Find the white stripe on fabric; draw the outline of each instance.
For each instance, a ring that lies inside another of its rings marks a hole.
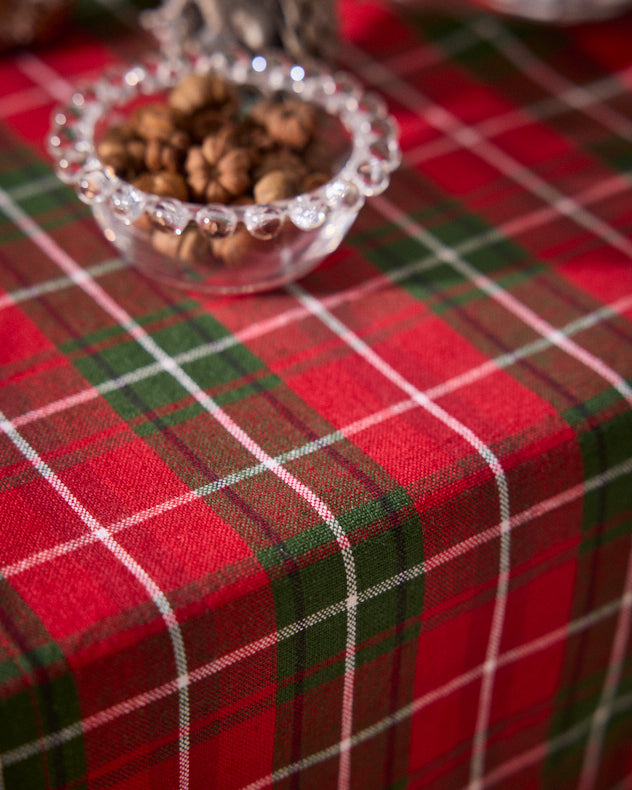
[[[499,497],[500,527],[499,560],[496,594],[482,680],[473,751],[473,770],[475,776],[482,776],[484,752],[483,744],[488,727],[494,678],[505,616],[511,561],[510,510],[509,492],[506,477],[500,461],[490,448],[469,428],[439,406],[400,374],[354,333],[336,318],[315,298],[309,294],[300,286],[295,284],[286,287],[304,304],[335,334],[369,364],[417,403],[430,414],[467,442],[481,457],[490,469],[494,477]],[[474,781],[471,790],[478,790],[478,783]]]
[[[567,205],[566,206],[567,210],[575,209],[574,208],[574,206],[570,204],[569,204]],[[612,238],[609,238],[609,240],[612,244]],[[618,236],[620,234],[615,234],[615,236]],[[614,234],[614,231],[613,232]]]
[[[601,756],[606,729],[615,707],[615,699],[622,675],[626,656],[630,647],[629,643],[632,626],[632,613],[629,608],[620,612],[604,681],[599,701],[590,721],[589,735],[585,750],[578,790],[593,790],[598,780]],[[626,574],[623,597],[632,595],[632,552],[631,550]]]
[[[273,459],[280,464],[286,464],[369,429],[412,409],[418,408],[417,401],[410,399],[405,399],[310,442],[278,455]],[[158,504],[112,523],[107,528],[114,533],[138,524],[203,497],[263,473],[267,468],[262,464],[257,464]],[[480,365],[426,391],[426,397],[436,400],[508,367],[531,355],[547,349],[551,344],[547,338],[542,338],[520,348],[485,362]],[[0,573],[7,578],[86,546],[95,541],[89,534],[30,555],[0,569]],[[583,331],[603,320],[632,309],[632,296],[607,305],[568,324],[560,330],[569,335]],[[73,399],[73,403],[80,403],[98,397],[100,390],[96,388],[83,391],[62,401]],[[12,421],[15,428],[43,416],[44,409],[30,412]],[[59,401],[52,404],[54,413],[62,408]]]
[[[539,123],[567,112],[567,104],[575,100],[576,89],[572,89],[554,98],[547,98],[506,111],[470,125],[472,129],[480,136],[488,138],[532,124],[536,118]],[[611,98],[615,98],[627,91],[626,84],[632,74],[632,66],[609,77],[589,83],[585,86],[586,95],[594,105]],[[463,146],[454,139],[444,135],[436,139],[423,143],[406,151],[406,159],[409,164],[419,164],[453,152]]]
[[[346,667],[342,698],[341,723],[341,740],[347,739],[352,727],[353,703],[353,690],[355,679],[355,655],[357,584],[353,554],[348,538],[333,513],[325,503],[305,485],[272,458],[241,428],[197,384],[143,329],[125,310],[121,307],[45,233],[10,198],[5,191],[0,190],[3,209],[17,225],[38,246],[107,314],[115,320],[117,324],[160,364],[163,370],[170,374],[228,433],[286,485],[293,490],[311,506],[332,532],[340,549],[347,585],[347,605]],[[341,751],[339,773],[339,790],[346,790],[350,780],[348,754]],[[188,740],[182,739],[182,747],[188,751]],[[185,759],[181,749],[181,760]]]
[[[585,87],[571,82],[537,56],[524,43],[496,18],[489,14],[469,21],[470,27],[483,39],[491,44],[524,75],[553,95],[557,101],[583,113],[616,135],[628,140],[632,140],[632,123],[629,118],[612,109],[597,102],[589,87]]]
[[[4,119],[25,112],[41,107],[50,103],[50,97],[40,86],[33,86],[0,98],[0,117]]]
[[[18,202],[43,195],[49,192],[56,191],[66,187],[52,171],[50,174],[27,181],[23,181],[12,187],[7,188],[7,192],[14,201]]]
[[[176,679],[142,694],[106,709],[64,729],[4,753],[0,758],[8,766],[119,718],[176,692],[178,684]],[[199,681],[256,654],[344,611],[347,604],[341,601],[255,641],[191,671],[188,676],[191,683]],[[613,616],[623,607],[632,607],[632,593],[626,597],[610,602],[580,618],[525,644],[508,651],[499,658],[500,667],[547,648]],[[359,605],[425,574],[500,536],[500,524],[466,541],[359,593]],[[632,457],[625,462],[587,481],[511,517],[511,529],[522,526],[579,498],[585,494],[632,472]],[[398,720],[409,717],[430,703],[481,677],[485,667],[481,665],[402,708]],[[389,727],[390,716],[368,729],[377,734]],[[303,762],[294,764],[299,771]],[[320,761],[313,756],[305,759]]]
[[[466,148],[475,150],[476,154],[509,178],[559,211],[632,259],[632,243],[623,235],[579,206],[576,201],[560,192],[496,146],[483,138],[474,130],[464,125],[445,108],[431,101],[415,88],[401,81],[384,69],[385,77],[391,78],[387,86],[390,93],[416,113],[422,113],[425,120]],[[593,355],[567,338],[486,276],[480,274],[451,249],[445,246],[418,225],[407,218],[400,220],[400,227],[415,228],[417,237],[439,256],[540,334],[549,335],[554,343],[609,382],[628,402],[632,403],[632,389],[622,377]],[[472,755],[469,790],[480,790],[484,767],[487,733],[491,702],[491,683],[483,686],[480,698],[479,711]],[[404,214],[382,197],[373,201],[391,221],[397,222]],[[360,53],[360,59],[371,64],[379,71],[380,64]],[[490,634],[490,647],[497,637],[494,622]],[[493,677],[493,661],[490,665],[490,678]],[[501,567],[500,582],[503,582]]]
[[[632,404],[632,389],[622,377],[599,359],[547,322],[488,277],[481,274],[463,259],[455,250],[445,246],[427,231],[404,215],[402,211],[382,197],[377,197],[373,202],[385,217],[412,234],[448,264],[458,271],[478,288],[553,344],[595,372],[616,389],[628,403]],[[471,765],[471,777],[469,790],[480,790],[484,767],[488,724],[491,711],[491,688],[494,671],[493,648],[501,637],[498,631],[500,621],[494,620],[489,639],[489,682],[482,688]],[[506,591],[505,568],[501,565],[499,577],[499,595]]]
[[[344,747],[349,750],[361,743],[365,742],[418,713],[426,707],[479,679],[484,671],[484,664],[419,698],[378,722],[355,734]],[[481,779],[481,786],[486,787],[505,779],[543,758],[572,745],[584,735],[590,724],[590,719],[585,719],[560,735],[544,742],[538,746],[519,755]],[[271,774],[245,786],[240,790],[263,790],[274,783],[331,758],[332,746],[298,762],[281,768]],[[518,656],[516,650],[499,657],[499,666],[505,666],[515,660],[532,654],[554,644],[567,636],[566,629],[558,629],[550,638],[527,644]],[[632,693],[616,701],[615,710],[625,710],[632,702]],[[630,608],[632,600],[626,600],[625,607]]]
[[[470,49],[478,43],[476,36],[466,27],[460,27],[443,36],[430,42],[425,42],[420,46],[418,41],[410,48],[395,54],[386,59],[384,64],[389,71],[401,75],[411,72],[417,74],[425,69],[433,67],[444,62],[447,56],[454,57]],[[378,84],[384,73],[382,68],[376,73],[372,72],[371,64],[368,64],[366,72],[363,69],[361,76],[363,80]]]
[[[628,256],[632,258],[632,242],[625,236],[585,210],[572,198],[564,194],[481,135],[475,129],[464,124],[447,109],[431,101],[416,88],[402,81],[384,67],[352,46],[347,46],[343,55],[354,53],[353,60],[361,71],[366,62],[378,69],[382,67],[389,79],[386,87],[391,95],[416,114],[420,115],[439,131],[447,135],[463,148],[470,150],[497,170],[549,205],[556,205],[559,211],[580,227],[588,230]]]
[[[429,101],[414,88],[398,82],[392,93],[414,110],[419,111],[425,108],[424,116],[434,125],[464,147],[474,148],[480,157],[521,186],[550,205],[555,205],[560,213],[582,227],[632,259],[632,244],[628,238],[578,205],[575,200],[563,194],[474,131],[463,125],[447,110]],[[607,381],[632,405],[632,387],[617,373],[595,356],[564,336],[487,277],[480,274],[451,250],[440,244],[418,226],[418,234],[429,247],[439,255],[444,253],[446,262],[456,268],[483,290],[539,333],[550,335],[556,345]],[[585,762],[585,789],[592,787],[591,778],[595,773],[597,756],[600,752],[601,734],[608,719],[607,709],[598,708],[595,714],[595,725],[591,730]],[[484,766],[485,733],[481,732],[477,739],[472,760],[470,790],[480,790],[480,782]],[[611,690],[607,690],[608,678],[614,678],[618,670],[613,668],[623,635],[629,634],[630,626],[629,617],[622,617],[616,633],[603,692],[604,699],[610,698]],[[388,206],[387,215],[400,212],[382,199],[381,206]]]
[[[76,406],[125,386],[148,378],[162,371],[160,363],[151,363],[124,375],[50,403],[42,407],[12,418],[14,425],[18,427]],[[199,346],[174,356],[174,360],[180,365],[212,355],[239,344],[258,338],[296,321],[302,320],[309,313],[305,307],[294,307],[272,318],[252,324],[234,334]],[[553,216],[554,210],[548,207],[508,223],[500,228],[486,232],[455,247],[454,252],[464,254],[472,252],[502,237],[502,233],[521,233],[538,226],[545,217]],[[324,298],[321,302],[330,308],[359,299],[384,285],[384,277],[378,276],[355,287]],[[583,326],[575,321],[559,330],[565,334],[571,334],[594,324],[591,315],[599,320],[630,309],[625,298],[586,315],[589,322]],[[433,254],[426,258],[403,266],[389,273],[389,280],[399,282],[442,263],[442,259]],[[630,188],[628,182],[619,177],[590,190],[590,197],[597,200]],[[38,295],[36,289],[42,287],[42,294],[55,289],[52,282],[64,287],[73,284],[71,278],[65,277],[32,288],[34,296]],[[0,297],[0,309],[27,295],[21,290]],[[403,215],[399,226],[412,235],[416,232],[417,225]],[[85,271],[101,273],[100,265],[107,268],[107,262]],[[485,366],[502,364],[501,357],[484,364]],[[4,207],[0,191],[0,208]],[[476,378],[478,369],[473,369]]]
[[[42,88],[52,98],[61,103],[69,101],[74,93],[74,87],[46,64],[41,59],[26,51],[19,54],[15,59],[15,64],[19,70]]]
[[[497,20],[488,17],[479,19],[473,28],[494,45],[525,74],[535,82],[554,94],[563,94],[565,103],[571,108],[581,110],[608,130],[625,139],[632,140],[632,124],[628,118],[601,104],[596,104],[586,89],[574,85],[550,66],[542,61],[513,35]],[[593,790],[597,782],[605,732],[622,674],[624,661],[632,627],[630,609],[623,609],[617,625],[602,689],[597,706],[592,716],[584,756],[578,790]],[[631,546],[624,586],[624,596],[632,591],[632,550]]]
[[[408,232],[433,251],[435,255],[460,273],[478,289],[502,305],[505,309],[539,334],[546,338],[554,345],[573,357],[606,381],[632,406],[632,388],[623,377],[598,358],[576,343],[513,296],[489,277],[480,273],[463,259],[454,249],[446,246],[417,223],[411,220],[397,207],[382,197],[377,197],[374,202],[380,212],[392,222]],[[632,244],[630,244],[630,255],[632,258]]]
[[[485,777],[482,786],[486,788],[508,779],[523,770],[542,760],[568,748],[584,737],[590,726],[590,717],[581,721],[562,733],[526,751],[490,772]],[[615,701],[614,712],[624,711],[632,705],[632,693]]]
[[[178,683],[178,736],[179,758],[179,790],[187,790],[189,783],[190,709],[186,655],[182,635],[176,616],[163,593],[132,557],[117,544],[106,529],[95,522],[60,481],[58,491],[64,498],[71,497],[69,504],[76,507],[80,516],[85,512],[84,522],[126,567],[137,576],[161,612],[173,645]],[[0,188],[0,206],[21,231],[61,268],[69,278],[91,296],[97,304],[125,327],[127,316],[88,274],[84,271],[12,201],[6,192]],[[49,482],[58,480],[43,462],[38,461],[38,471],[46,472]],[[11,436],[19,436],[16,429],[2,417],[3,430],[11,430]],[[143,335],[139,326],[130,326],[130,335]]]
[[[558,217],[561,210],[556,203],[507,221],[496,227],[464,240],[453,248],[458,253],[465,254],[475,251],[509,236],[514,236],[542,226]],[[206,353],[213,353],[217,343],[218,350],[242,343],[304,318],[308,313],[305,308],[295,307],[268,319],[250,325],[236,334],[186,352],[174,358],[181,363],[201,358]],[[441,259],[432,254],[420,260],[400,266],[388,273],[388,278],[381,274],[343,291],[337,292],[323,298],[322,302],[331,308],[343,303],[354,301],[384,285],[385,280],[401,282],[418,273],[441,263]],[[582,205],[589,205],[630,190],[631,173],[626,179],[625,174],[615,174],[609,178],[602,180],[575,196],[575,200]],[[8,307],[14,303],[72,286],[74,282],[68,277],[61,277],[1,295],[0,300],[0,309]],[[125,266],[121,259],[114,259],[84,269],[94,278]],[[144,370],[161,369],[157,365],[138,368],[142,376]],[[11,211],[11,204],[2,201],[2,193],[0,193],[0,209],[7,207]],[[14,201],[18,200],[12,191],[5,193]],[[33,182],[31,187],[36,188],[37,182]],[[129,376],[140,374],[136,371]]]
[[[0,310],[7,308],[28,300],[37,299],[48,294],[55,293],[75,285],[68,277],[64,276],[19,289],[0,295]],[[122,269],[125,265],[119,257],[89,267],[85,270],[89,276],[95,279]],[[2,196],[0,193],[0,208],[4,208],[2,201]]]
[[[99,523],[34,449],[5,418],[0,411],[0,425],[4,433],[25,458],[78,516],[84,524],[98,540],[126,569],[142,586],[160,613],[166,626],[173,648],[177,676],[179,680],[187,677],[187,662],[182,633],[176,616],[167,598],[157,584],[134,558],[115,540],[110,532]],[[179,731],[179,741],[185,755],[188,754],[189,738],[189,696],[187,684],[179,683],[178,694],[180,714]],[[180,788],[188,787],[188,759],[180,760]],[[82,732],[81,723],[77,723],[78,733]],[[7,764],[6,757],[3,762]]]

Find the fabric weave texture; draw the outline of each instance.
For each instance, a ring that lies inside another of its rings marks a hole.
[[[53,176],[44,143],[52,107],[109,65],[130,62],[150,45],[133,23],[141,4],[83,0],[63,37],[44,49],[6,53],[0,59],[0,787],[4,790],[334,790],[631,789],[632,762],[632,17],[566,28],[531,26],[472,9],[454,14],[375,0],[340,0],[340,64],[385,98],[400,126],[404,160],[386,193],[368,201],[342,247],[303,281],[264,296],[208,299],[154,282],[123,264],[74,194]]]

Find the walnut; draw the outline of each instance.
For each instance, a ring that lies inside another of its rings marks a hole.
[[[190,226],[185,229],[181,237],[181,241],[178,251],[178,255],[181,260],[191,265],[208,262],[210,254],[210,247],[209,242],[196,226]]]
[[[181,130],[175,130],[166,141],[164,140],[155,139],[148,141],[146,145],[144,161],[147,168],[151,172],[155,172],[165,170],[172,172],[179,172],[185,158],[188,149],[190,145],[190,138],[188,134]]]
[[[256,183],[254,187],[254,197],[256,202],[263,204],[285,199],[294,196],[300,191],[299,182],[296,174],[289,170],[276,169],[267,173],[260,179]]]
[[[296,174],[297,179],[307,175],[308,171],[305,164],[300,156],[289,149],[285,148],[280,148],[264,153],[261,157],[253,173],[255,180],[259,180],[267,173],[271,171],[278,170],[290,171]]]
[[[325,139],[319,138],[314,138],[302,153],[302,157],[306,167],[312,172],[320,172],[332,174],[332,169],[336,163],[333,160],[333,154],[331,146]]]
[[[259,157],[272,151],[275,147],[275,142],[268,132],[264,125],[251,116],[247,116],[235,127],[235,137],[237,144],[248,149],[256,152]]]
[[[327,183],[331,177],[329,174],[320,172],[314,172],[308,174],[303,181],[302,187],[301,191],[308,192],[317,189]]]
[[[192,265],[206,262],[210,254],[210,244],[197,227],[190,225],[180,235],[170,232],[157,229],[152,232],[151,238],[152,244],[157,251],[164,255],[181,261],[187,264]]]
[[[171,109],[167,106],[158,102],[154,102],[142,106],[136,109],[131,118],[131,125],[136,134],[147,141],[156,139],[158,140],[167,141],[176,129],[175,116]]]
[[[217,75],[212,72],[204,75],[195,73],[190,74],[171,90],[168,99],[168,106],[178,114],[189,115],[206,108],[223,109],[224,113],[228,110],[233,111],[237,105],[237,96],[235,88]]]
[[[160,253],[168,257],[175,258],[178,256],[178,250],[180,243],[180,236],[171,232],[155,229],[151,234],[151,242],[153,247]]]
[[[271,137],[276,141],[297,150],[303,150],[311,139],[315,131],[317,120],[317,114],[314,106],[293,97],[277,101],[264,101],[253,109],[253,118],[263,123]]]
[[[154,173],[150,173],[146,172],[142,174],[133,181],[132,185],[145,192],[152,193],[162,197],[170,197],[185,201],[189,200],[189,191],[185,180],[183,176],[177,173],[173,173],[165,171]],[[149,230],[153,228],[154,224],[147,214],[143,213],[133,224],[141,230]]]
[[[233,234],[225,237],[213,239],[211,243],[212,251],[215,256],[219,258],[230,268],[236,268],[244,263],[247,256],[256,252],[257,250],[266,249],[265,242],[260,242],[251,235],[245,227],[239,226]]]
[[[247,113],[237,113],[239,95],[236,88],[214,73],[189,75],[171,90],[167,102],[152,101],[137,107],[128,122],[109,130],[98,145],[99,156],[121,176],[142,190],[164,197],[204,203],[269,203],[317,188],[331,177],[335,153],[328,134],[316,135],[316,129],[322,130],[326,118],[323,112],[296,97],[278,94],[261,100]],[[146,214],[134,224],[150,229],[152,224]]]
[[[179,200],[187,201],[189,197],[189,193],[185,179],[181,174],[167,171],[161,171],[154,173],[144,173],[132,182],[134,186],[143,191],[152,193],[162,197],[172,197]]]
[[[210,134],[215,134],[231,123],[230,116],[221,110],[213,108],[205,108],[186,116],[183,116],[180,120],[182,127],[186,128],[193,140],[200,143]]]
[[[135,174],[143,167],[145,150],[145,143],[136,137],[131,125],[123,124],[107,130],[97,146],[97,153],[101,161],[112,168],[120,177],[126,177]]]
[[[207,202],[228,202],[246,192],[251,185],[250,172],[250,157],[247,150],[232,146],[229,130],[205,138],[201,146],[195,146],[190,149],[185,164],[189,185],[195,199]]]

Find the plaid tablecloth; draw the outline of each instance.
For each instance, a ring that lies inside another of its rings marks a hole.
[[[573,28],[533,27],[472,10],[453,14],[363,0],[341,1],[341,64],[386,98],[401,127],[404,162],[385,194],[368,202],[342,248],[302,282],[272,294],[240,299],[206,299],[150,281],[124,265],[96,227],[86,206],[53,176],[43,145],[52,106],[109,64],[132,59],[149,41],[134,29],[138,5],[84,0],[61,38],[46,49],[3,54],[0,67],[0,787],[147,790],[466,788],[628,789],[632,781],[632,17]]]

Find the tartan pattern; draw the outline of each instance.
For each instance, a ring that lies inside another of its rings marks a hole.
[[[342,63],[386,97],[400,124],[405,159],[388,192],[366,204],[343,247],[300,283],[261,298],[205,299],[167,289],[122,266],[80,202],[51,176],[43,145],[52,104],[109,63],[130,58],[147,43],[128,25],[138,5],[81,3],[68,36],[44,51],[3,55],[0,119],[0,788],[293,788],[431,788],[535,787],[625,790],[632,780],[632,418],[632,297],[630,177],[632,17],[559,31],[481,15],[448,16],[379,2],[341,0]]]

